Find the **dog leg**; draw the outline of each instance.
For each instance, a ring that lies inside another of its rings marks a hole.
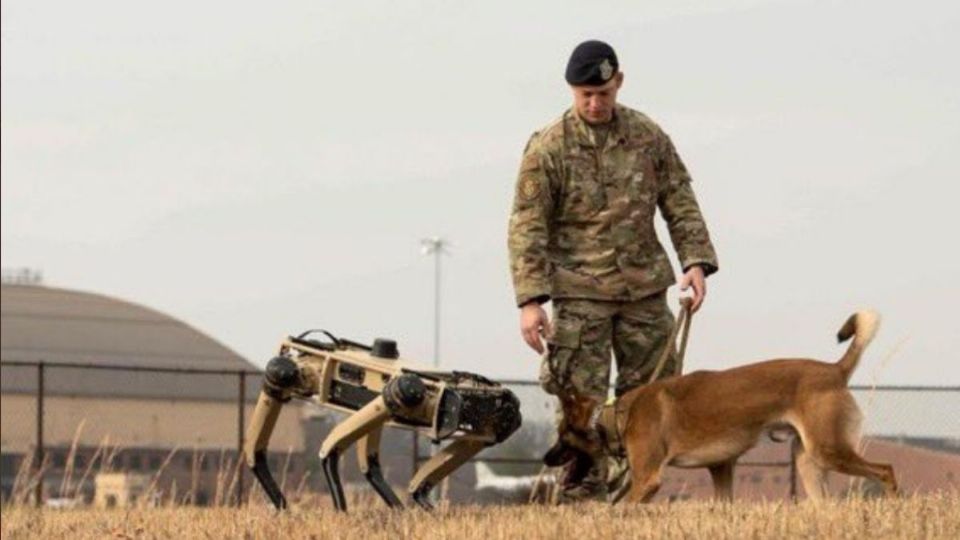
[[[818,465],[813,458],[810,452],[806,450],[799,437],[796,437],[793,442],[797,471],[808,497],[813,500],[820,500],[824,498],[828,495],[827,484],[827,471]]]
[[[719,501],[730,502],[733,498],[733,483],[735,463],[734,461],[723,462],[709,467],[710,472],[714,487],[714,498]]]
[[[661,474],[666,461],[662,451],[650,449],[647,453],[630,455],[630,451],[628,447],[628,454],[632,476],[631,486],[627,498],[629,502],[638,503],[646,503],[650,501],[659,489],[661,485]]]
[[[660,476],[661,478],[660,470],[641,479],[635,478],[632,483],[630,490],[627,496],[628,501],[634,503],[647,503],[652,499],[659,489],[661,485]]]
[[[898,487],[892,465],[870,462],[861,457],[853,448],[845,447],[835,454],[833,466],[837,471],[847,474],[869,478],[882,483],[886,496],[895,496],[898,492]]]
[[[864,459],[854,447],[859,439],[859,427],[863,416],[849,391],[845,391],[825,398],[821,398],[810,412],[817,412],[810,419],[819,421],[805,421],[801,434],[807,449],[821,466],[846,474],[869,478],[881,483],[887,495],[895,495],[898,489],[892,465],[870,462]]]

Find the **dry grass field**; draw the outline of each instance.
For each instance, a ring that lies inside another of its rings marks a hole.
[[[445,539],[544,538],[606,539],[615,538],[876,538],[960,538],[960,493],[905,497],[897,499],[846,499],[817,504],[811,502],[721,505],[705,502],[694,502],[612,507],[599,503],[557,507],[538,506],[459,506],[428,513],[417,510],[390,511],[377,504],[366,508],[356,507],[347,514],[339,514],[326,507],[301,506],[280,514],[261,504],[242,509],[185,507],[101,510],[84,509],[64,510],[4,507],[0,535],[5,540],[25,538],[222,538],[431,538]]]

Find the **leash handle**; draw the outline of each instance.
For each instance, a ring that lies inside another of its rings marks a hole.
[[[683,328],[677,362],[677,374],[679,375],[683,373],[683,366],[684,358],[692,321],[692,298],[688,297],[684,297],[680,300],[682,308],[682,312],[686,313],[685,319],[686,323]]]
[[[668,340],[668,345],[664,349],[656,367],[647,382],[648,384],[658,380],[661,373],[664,368],[681,327],[683,327],[679,352],[677,361],[678,365],[677,374],[682,373],[683,360],[689,335],[690,325],[692,318],[692,300],[689,296],[680,298],[681,310]]]

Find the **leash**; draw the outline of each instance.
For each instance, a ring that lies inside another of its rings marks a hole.
[[[692,317],[692,299],[688,297],[680,298],[681,309],[676,322],[667,341],[668,345],[664,349],[653,372],[647,382],[649,384],[659,379],[660,375],[668,360],[678,334],[682,328],[681,340],[677,358],[677,367],[676,372],[678,375],[682,373],[683,361],[689,334]]]

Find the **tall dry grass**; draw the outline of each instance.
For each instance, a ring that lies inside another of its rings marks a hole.
[[[203,471],[200,464],[210,456],[196,447],[192,451],[188,490],[181,493],[174,479],[164,490],[160,488],[164,474],[181,451],[180,447],[174,447],[167,454],[157,469],[150,474],[147,489],[137,498],[137,505],[141,507],[166,505],[171,506],[197,504],[197,495],[204,477],[213,477],[213,495],[203,504],[214,506],[236,506],[236,490],[241,471],[245,469],[244,461],[227,456],[225,450],[219,451],[219,460],[209,474]],[[98,473],[109,473],[118,471],[117,460],[126,447],[112,442],[109,434],[103,438],[83,466],[78,467],[79,441],[85,422],[83,420],[78,426],[64,463],[58,487],[54,488],[47,481],[43,499],[48,500],[54,498],[82,504],[92,502],[84,499],[84,488],[91,489],[91,483]],[[54,472],[51,463],[51,453],[46,451],[38,468],[35,463],[35,454],[29,451],[20,463],[11,490],[11,494],[5,504],[12,507],[33,504],[35,500],[35,489],[41,478],[47,478]],[[295,501],[304,496],[307,478],[305,474],[290,498]],[[245,497],[248,501],[259,502],[257,490],[247,488]],[[290,462],[289,452],[282,473],[285,482]]]
[[[3,539],[68,537],[74,540],[98,538],[368,538],[394,540],[398,538],[474,539],[517,538],[575,538],[579,540],[619,538],[938,538],[960,538],[960,496],[955,492],[891,499],[840,499],[819,503],[745,503],[723,504],[696,502],[612,507],[598,502],[571,506],[459,506],[428,513],[419,510],[391,511],[378,502],[354,507],[349,514],[338,514],[327,506],[300,505],[280,514],[260,503],[246,508],[212,508],[172,507],[101,511],[86,509],[60,510],[4,507],[0,535]]]

